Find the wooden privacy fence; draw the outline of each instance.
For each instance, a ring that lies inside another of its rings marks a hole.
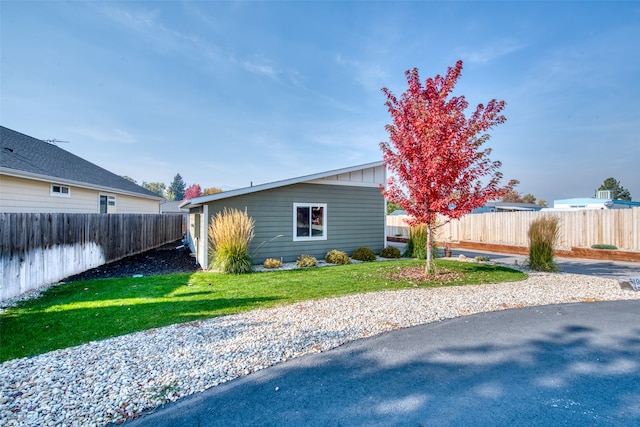
[[[460,219],[450,221],[437,229],[435,238],[439,241],[467,241],[522,246],[528,246],[528,229],[532,222],[544,215],[553,215],[560,219],[559,247],[590,247],[595,244],[610,244],[626,250],[640,250],[640,207],[629,209],[621,209],[532,212],[501,212],[466,215]],[[404,220],[407,216],[399,215],[387,216],[387,236],[408,237],[408,228]]]
[[[181,238],[184,231],[184,216],[180,214],[80,214],[58,213],[41,214],[33,213],[0,213],[0,274],[2,281],[0,285],[0,300],[13,297],[29,290],[36,289],[91,268],[154,248]]]

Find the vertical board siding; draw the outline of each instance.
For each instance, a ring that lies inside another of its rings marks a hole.
[[[301,254],[310,254],[321,260],[330,250],[337,249],[349,253],[361,246],[368,247],[377,252],[384,247],[384,200],[378,188],[311,184],[297,184],[212,202],[209,205],[209,220],[224,208],[231,209],[247,210],[248,214],[255,222],[255,235],[249,250],[254,262],[259,263],[270,257],[281,259],[285,262],[295,261]],[[327,240],[309,241],[293,241],[293,203],[327,203]]]
[[[0,301],[60,280],[88,269],[154,248],[181,238],[184,230],[184,219],[182,214],[126,214],[30,213],[0,213]]]
[[[527,234],[531,223],[542,216],[549,215],[558,217],[560,226],[558,247],[590,247],[595,244],[610,244],[624,250],[640,250],[640,208],[636,207],[631,209],[589,210],[549,212],[508,212],[473,214],[445,223],[436,232],[437,240],[466,241],[524,246],[528,246]],[[399,215],[387,216],[387,235],[407,237],[408,229],[404,220],[407,216]]]

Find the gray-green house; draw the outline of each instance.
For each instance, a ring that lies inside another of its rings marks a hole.
[[[378,252],[384,247],[386,239],[385,230],[386,206],[380,188],[386,181],[386,173],[382,161],[219,193],[195,198],[182,203],[181,207],[189,209],[189,241],[198,261],[203,269],[207,269],[209,258],[207,243],[207,230],[212,217],[225,208],[245,210],[255,223],[255,235],[249,250],[255,263],[261,263],[267,258],[276,258],[286,262],[294,261],[302,254],[310,254],[321,260],[329,250],[337,249],[346,252],[350,255],[353,250],[364,246]]]

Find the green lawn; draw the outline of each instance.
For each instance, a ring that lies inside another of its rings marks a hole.
[[[354,264],[332,267],[233,275],[205,272],[136,278],[93,280],[67,283],[50,288],[37,299],[25,301],[0,315],[0,361],[29,356],[147,329],[302,301],[384,290],[416,287],[449,286],[523,280],[527,275],[517,271],[485,264],[438,260],[439,274],[426,278],[421,273],[425,261],[403,260]]]

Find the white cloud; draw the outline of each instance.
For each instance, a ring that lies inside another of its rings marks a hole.
[[[262,75],[266,76],[273,79],[277,79],[280,73],[269,63],[272,62],[263,57],[257,56],[252,57],[254,58],[239,61],[238,64],[245,70],[255,74]]]
[[[355,59],[347,59],[338,53],[335,58],[336,63],[341,66],[352,70],[354,80],[360,84],[366,91],[376,92],[383,86],[388,74],[384,68],[379,63],[375,62],[360,61]]]
[[[521,41],[510,38],[505,38],[507,39],[498,40],[483,46],[477,49],[469,50],[465,48],[460,49],[460,54],[465,62],[468,62],[474,64],[486,64],[497,59],[528,47],[529,44]]]
[[[114,22],[144,37],[158,51],[164,53],[168,52],[190,57],[205,58],[210,60],[219,58],[219,49],[194,34],[177,31],[165,25],[162,21],[159,10],[125,8],[120,4],[107,3],[96,6],[103,14]]]
[[[157,31],[159,24],[157,23],[158,11],[148,10],[134,10],[125,8],[118,4],[110,3],[102,3],[97,6],[100,12],[115,22],[139,33],[148,33]]]
[[[134,144],[138,142],[136,138],[130,133],[124,130],[116,128],[108,129],[100,129],[78,128],[71,128],[70,131],[82,137],[89,138],[96,141],[106,143],[111,143]]]

